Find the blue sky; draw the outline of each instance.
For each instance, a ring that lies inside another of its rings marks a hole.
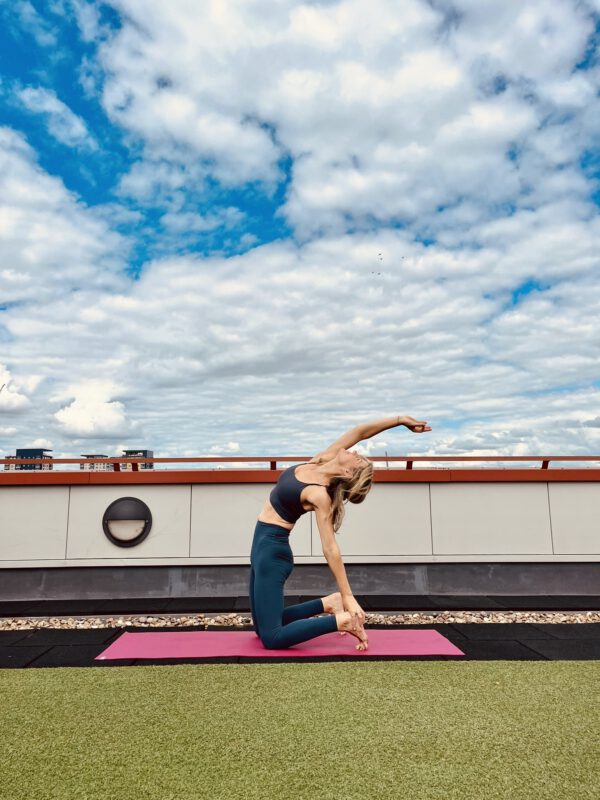
[[[122,21],[116,10],[105,4],[88,4],[97,13],[98,41],[82,41],[76,13],[84,4],[28,2],[2,5],[3,19],[6,24],[2,50],[3,97],[1,123],[25,132],[29,142],[36,150],[40,165],[51,174],[60,176],[66,188],[76,193],[87,205],[94,206],[115,202],[139,214],[139,219],[121,224],[117,228],[132,238],[132,250],[128,259],[128,269],[135,276],[146,262],[157,253],[164,254],[160,230],[161,204],[136,202],[115,192],[118,181],[142,155],[144,143],[112,123],[102,106],[98,94],[92,91],[82,76],[82,65],[96,61],[97,44],[119,33]],[[244,208],[245,217],[242,225],[213,228],[189,233],[170,245],[169,251],[209,253],[213,252],[238,253],[253,245],[293,234],[293,230],[276,213],[283,200],[289,180],[290,161],[284,153],[280,162],[281,175],[276,187],[266,187],[254,182],[230,189],[210,180],[198,192],[191,186],[186,187],[186,200],[188,205],[204,215],[218,208]],[[74,159],[73,143],[49,134],[49,114],[34,110],[18,99],[18,93],[28,86],[54,93],[66,107],[84,123],[89,135],[90,144],[79,141]],[[244,235],[249,240],[247,244],[239,241]]]
[[[0,214],[0,399],[0,453],[39,443],[63,455],[146,446],[158,454],[313,453],[354,423],[400,413],[427,419],[434,429],[427,439],[394,430],[363,444],[364,453],[591,454],[599,441],[598,276],[600,180],[600,5],[597,0],[541,2],[410,0],[401,7],[389,0],[204,4],[131,0],[100,4],[83,0],[1,2],[0,143],[2,198]]]

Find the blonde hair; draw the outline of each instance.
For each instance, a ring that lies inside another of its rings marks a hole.
[[[358,467],[350,478],[337,477],[333,478],[327,489],[329,495],[332,501],[332,506],[330,512],[334,532],[338,531],[341,526],[345,514],[344,503],[349,502],[356,504],[362,503],[371,489],[373,472],[373,464],[370,460],[365,465]]]

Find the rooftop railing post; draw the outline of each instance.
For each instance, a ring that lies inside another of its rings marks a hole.
[[[411,460],[407,460],[406,465],[406,469],[408,469],[412,470],[413,468],[413,461]]]
[[[542,469],[548,469],[549,462],[549,458],[548,460],[543,460],[542,463]]]
[[[276,461],[272,460],[270,462],[270,469],[272,470],[276,470]]]

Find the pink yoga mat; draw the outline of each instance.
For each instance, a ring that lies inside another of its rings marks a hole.
[[[232,657],[238,656],[266,658],[277,656],[292,658],[331,656],[415,656],[441,655],[464,656],[463,652],[435,630],[406,629],[368,630],[369,648],[365,651],[356,650],[357,639],[349,634],[342,636],[337,632],[328,633],[306,642],[283,649],[266,649],[253,631],[195,631],[125,632],[94,660],[121,659],[158,659]]]

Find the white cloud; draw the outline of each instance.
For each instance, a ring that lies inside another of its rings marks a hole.
[[[181,197],[181,190],[191,183],[200,189],[207,171],[198,164],[180,164],[166,158],[157,158],[135,162],[130,169],[121,179],[118,186],[118,191],[122,196],[135,198],[146,203],[158,203],[172,202],[176,199]]]
[[[116,386],[127,386],[127,405],[140,423],[138,445],[178,453],[196,443],[199,452],[210,442],[236,442],[242,452],[309,453],[328,444],[323,440],[358,421],[405,412],[431,421],[433,436],[406,440],[406,431],[385,432],[385,438],[368,443],[369,452],[415,452],[432,447],[488,449],[488,453],[510,453],[520,441],[526,448],[564,451],[567,441],[584,451],[592,449],[594,429],[579,424],[594,417],[600,400],[596,352],[600,294],[591,269],[600,246],[599,226],[566,220],[564,208],[553,215],[524,215],[503,248],[495,241],[471,253],[415,243],[401,231],[323,239],[301,247],[283,242],[262,246],[235,258],[176,257],[148,264],[138,281],[119,294],[74,294],[48,307],[5,312],[6,324],[23,354],[34,350],[52,382],[65,382],[76,368],[84,383],[56,415],[65,436],[116,436],[126,425],[123,395],[115,401]],[[510,293],[531,276],[551,278],[552,288],[526,296],[513,308]],[[449,433],[446,426],[472,417],[479,421],[462,432]],[[572,261],[563,256],[559,223],[563,225],[564,244],[578,240]],[[68,349],[71,361],[63,365],[52,359]],[[512,438],[494,438],[494,432],[514,429]],[[105,375],[110,384],[95,384],[94,376]],[[542,232],[556,236],[546,246]]]
[[[29,397],[25,394],[23,390],[31,392],[36,387],[37,383],[35,378],[20,380],[15,381],[12,377],[11,373],[4,365],[0,363],[0,414],[7,413],[20,413],[26,411],[30,405]]]
[[[229,229],[239,225],[245,220],[245,214],[235,207],[227,207],[203,216],[192,212],[169,212],[161,217],[160,221],[163,226],[173,233],[204,232],[217,229]]]
[[[0,435],[3,436],[12,437],[17,432],[17,428],[13,427],[4,427],[0,426]]]
[[[98,146],[89,132],[84,121],[78,116],[64,103],[59,99],[54,91],[42,88],[27,87],[18,91],[17,96],[23,105],[30,111],[44,115],[47,120],[49,133],[60,142],[69,146],[95,150]]]
[[[96,5],[85,0],[69,0],[70,4],[74,11],[77,23],[79,26],[83,40],[87,42],[91,42],[98,39],[103,33],[103,28],[100,22],[100,17],[98,9]]]
[[[0,304],[35,300],[41,303],[83,287],[109,291],[124,284],[120,274],[126,253],[124,240],[111,230],[107,222],[97,218],[65,188],[60,180],[47,174],[36,163],[35,154],[20,134],[8,128],[0,128],[0,246],[2,250],[2,262],[0,266]]]
[[[460,25],[455,29],[453,39],[468,60],[487,59],[489,63],[509,77],[526,79],[543,83],[550,78],[567,75],[584,54],[587,38],[593,33],[594,23],[588,7],[583,3],[574,3],[569,0],[555,0],[551,3],[538,0],[523,3],[518,0],[488,0],[484,3],[474,3],[469,0],[454,0],[453,7],[462,15]]]
[[[144,191],[153,183],[191,187],[198,178],[189,168],[194,165],[228,186],[258,179],[270,184],[277,179],[277,160],[286,153],[293,159],[291,181],[284,211],[299,236],[304,238],[394,222],[443,234],[445,218],[437,218],[439,206],[477,205],[482,217],[493,218],[504,202],[527,208],[536,185],[543,184],[544,201],[557,197],[562,188],[547,182],[558,156],[573,175],[570,190],[581,199],[590,191],[584,179],[576,187],[577,155],[594,140],[599,114],[591,110],[599,84],[598,70],[573,75],[595,26],[588,6],[568,0],[520,2],[516,0],[489,0],[484,4],[405,1],[400,15],[394,0],[343,0],[334,4],[287,2],[268,7],[242,0],[191,7],[183,0],[170,3],[117,0],[124,25],[100,47],[100,62],[106,73],[103,102],[111,118],[145,141],[146,157],[122,182],[124,189]],[[170,154],[170,169],[156,162],[156,153]],[[520,150],[517,162],[506,155],[514,146]],[[497,80],[505,81],[506,91],[492,89]],[[577,115],[568,121],[561,119],[568,109]]]
[[[117,387],[109,380],[98,379],[85,381],[70,386],[65,390],[65,394],[74,397],[72,402],[58,411],[54,415],[66,435],[99,439],[121,435],[128,430],[129,426],[125,415],[125,409],[123,403],[111,399],[117,391]]]
[[[35,8],[29,0],[18,0],[13,6],[13,11],[17,14],[21,25],[26,30],[33,36],[38,45],[45,47],[50,47],[55,46],[57,42],[56,35],[48,24],[38,13]]]
[[[235,454],[240,452],[240,446],[239,442],[228,441],[225,445],[215,445],[209,448],[209,453],[213,454],[224,455],[231,454]]]
[[[51,440],[41,437],[43,438],[38,438],[32,441],[29,446],[34,447],[42,448],[52,450],[53,446]]]

